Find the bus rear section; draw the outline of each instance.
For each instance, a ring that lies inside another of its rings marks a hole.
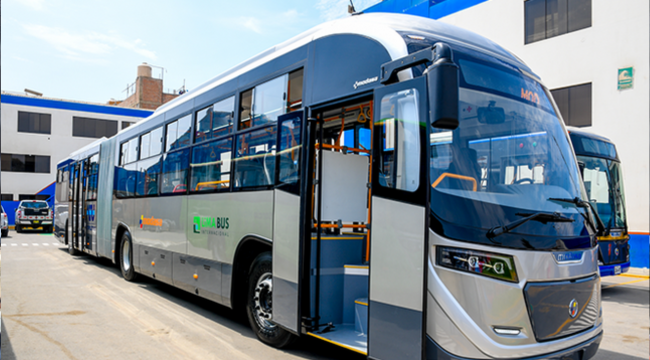
[[[605,226],[605,233],[598,237],[599,245],[598,263],[601,276],[619,275],[628,271],[630,266],[630,249],[625,202],[624,185],[622,167],[615,145],[610,140],[598,135],[570,128],[569,133],[578,162],[586,192],[590,202],[596,207],[597,211]]]

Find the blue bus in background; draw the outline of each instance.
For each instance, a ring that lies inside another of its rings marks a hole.
[[[614,143],[608,139],[598,135],[570,128],[569,133],[578,162],[588,196],[606,227],[603,235],[598,237],[599,245],[599,267],[601,276],[617,275],[628,271],[630,266],[630,247],[625,205],[623,178],[620,160]]]

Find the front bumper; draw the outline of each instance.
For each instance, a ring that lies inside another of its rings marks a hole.
[[[597,336],[573,347],[556,352],[533,357],[521,358],[509,358],[509,360],[587,360],[591,358],[596,354],[603,336],[603,332],[600,332]],[[472,359],[458,357],[447,352],[443,349],[428,336],[427,335],[426,354],[426,360],[470,360]]]
[[[622,273],[628,272],[628,271],[630,267],[630,263],[628,260],[628,262],[616,264],[608,265],[600,265],[599,267],[600,275],[601,277],[606,276],[611,276],[618,275]],[[620,267],[620,273],[617,269],[617,267]]]

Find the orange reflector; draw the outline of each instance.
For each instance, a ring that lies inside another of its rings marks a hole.
[[[112,250],[112,253],[115,253],[115,250]]]
[[[193,277],[195,280],[198,279],[198,275],[196,274],[194,274]]]
[[[152,266],[155,266],[155,262],[153,260],[151,263]]]

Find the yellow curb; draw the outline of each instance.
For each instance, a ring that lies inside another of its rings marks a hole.
[[[624,285],[641,282],[646,280],[648,279],[637,279],[639,280],[634,280],[617,284],[608,285],[601,288],[605,289],[614,287]]]
[[[650,279],[650,276],[645,275],[627,274],[619,274],[618,276],[628,277],[637,278],[646,279]]]

